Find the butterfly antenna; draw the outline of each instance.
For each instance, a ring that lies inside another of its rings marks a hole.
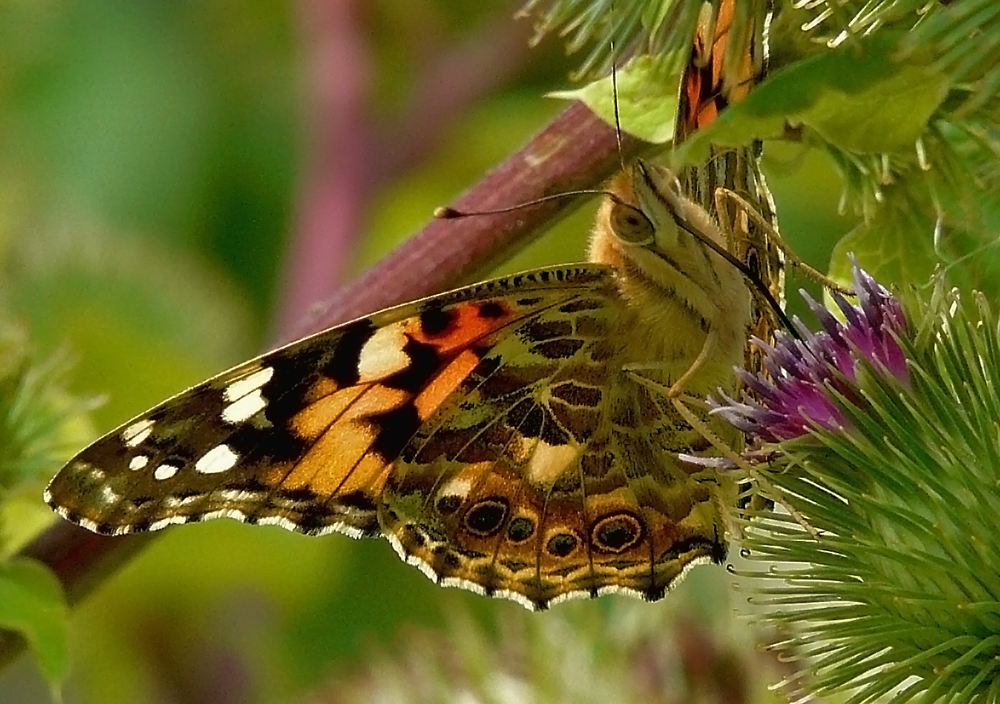
[[[553,194],[502,208],[486,210],[464,211],[448,206],[436,207],[433,213],[434,218],[444,220],[487,215],[503,214],[516,211],[525,208],[565,198],[580,196],[608,196],[619,200],[615,194],[605,190],[593,189],[584,189]]]
[[[498,209],[474,211],[464,211],[448,206],[439,207],[434,210],[433,216],[437,219],[456,219],[472,216],[502,214],[554,200],[569,197],[588,195],[607,196],[620,203],[627,205],[615,193],[605,190],[578,190],[554,194]],[[620,164],[622,171],[626,170],[618,97],[616,64],[612,61],[611,74],[616,142]],[[615,43],[610,40],[611,55],[615,56]]]
[[[623,154],[622,133],[621,127],[619,106],[617,80],[617,74],[616,63],[612,60],[611,75],[615,124],[615,131],[619,158],[622,171],[625,171],[626,167]],[[615,57],[615,45],[614,40],[610,40],[610,45],[612,57]]]

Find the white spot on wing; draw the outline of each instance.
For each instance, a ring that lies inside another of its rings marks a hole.
[[[172,478],[179,470],[178,466],[167,464],[160,464],[154,471],[154,478],[158,480],[164,480]]]
[[[362,530],[345,523],[337,523],[330,526],[324,526],[317,530],[314,534],[318,536],[324,535],[336,531],[346,535],[352,538],[359,539],[365,537],[365,532]]]
[[[148,419],[144,419],[131,424],[124,429],[121,434],[122,441],[129,447],[136,447],[146,440],[151,433],[154,426],[154,422]]]
[[[246,421],[265,408],[267,404],[262,395],[260,389],[256,389],[234,401],[224,408],[222,414],[222,420],[229,424],[236,425]]]
[[[221,518],[228,518],[243,522],[247,522],[247,516],[241,511],[237,509],[220,509],[205,513],[200,516],[200,520],[206,521]]]
[[[171,516],[152,522],[146,530],[151,532],[159,530],[167,526],[175,524],[181,524],[189,522],[192,518],[182,515],[177,516]]]
[[[195,470],[200,473],[205,474],[214,474],[227,471],[233,467],[237,462],[239,458],[237,454],[231,450],[227,444],[221,444],[206,452],[195,464]]]
[[[101,497],[103,502],[107,505],[111,505],[117,503],[122,497],[109,486],[104,486],[101,490]]]
[[[494,592],[493,596],[512,600],[531,611],[537,611],[546,608],[561,597],[556,597],[549,601],[540,604],[532,600],[523,594],[510,590],[505,589]],[[583,596],[586,592],[576,592],[576,594]]]
[[[300,532],[304,532],[301,526],[288,518],[281,516],[275,515],[262,517],[257,520],[259,525],[274,525],[290,531]],[[320,535],[330,532],[329,527],[324,527],[315,531],[310,531],[310,534]],[[361,537],[361,532],[358,531],[353,537]]]
[[[129,465],[129,469],[135,471],[140,470],[144,468],[148,465],[149,460],[148,456],[144,455],[137,455],[130,460]]]
[[[458,496],[466,499],[473,486],[472,478],[468,476],[455,476],[442,485],[438,492],[438,496]]]
[[[576,461],[580,451],[575,445],[567,444],[553,445],[540,440],[524,438],[522,442],[525,450],[530,448],[531,456],[527,466],[526,476],[532,484],[544,485],[553,483]]]
[[[404,350],[408,339],[400,325],[391,325],[376,330],[372,336],[363,346],[359,354],[358,367],[359,382],[363,382],[377,380],[407,368],[410,364],[410,359]]]
[[[262,500],[263,493],[258,491],[253,491],[238,489],[226,489],[218,491],[218,494],[223,501],[235,503],[236,502],[245,502],[258,501]]]
[[[255,391],[259,392],[260,388],[265,384],[273,377],[274,371],[273,367],[264,367],[248,376],[233,382],[225,388],[223,395],[227,402],[235,402],[251,393]]]
[[[102,533],[98,524],[92,520],[83,518],[76,519],[80,526],[95,533]],[[61,515],[66,518],[69,518],[69,513],[60,511]]]
[[[204,498],[204,495],[200,494],[193,495],[181,497],[173,497],[176,501],[176,505],[179,507],[188,505],[196,503]]]

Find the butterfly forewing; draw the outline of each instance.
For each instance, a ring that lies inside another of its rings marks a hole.
[[[581,267],[541,270],[510,279],[488,282],[400,307],[318,334],[241,365],[175,397],[103,437],[71,460],[46,491],[46,500],[63,515],[97,532],[113,534],[155,529],[167,524],[225,515],[252,522],[275,523],[310,534],[341,530],[356,535],[378,533],[376,498],[387,478],[387,469],[416,430],[449,397],[504,328],[545,317],[543,313],[603,284],[608,272]]]

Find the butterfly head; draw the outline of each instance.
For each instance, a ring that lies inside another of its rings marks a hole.
[[[683,195],[681,184],[669,169],[637,160],[611,183],[599,215],[590,253],[594,260],[617,267],[630,263],[644,270],[659,269],[666,259],[683,268],[690,264],[686,260],[697,246],[692,247],[693,242],[710,240],[725,248],[725,237],[710,216],[699,206]]]

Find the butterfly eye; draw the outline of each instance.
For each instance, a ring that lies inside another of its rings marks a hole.
[[[654,226],[641,210],[621,202],[616,202],[612,205],[610,220],[613,231],[620,240],[627,244],[637,246],[645,246],[654,242]]]

